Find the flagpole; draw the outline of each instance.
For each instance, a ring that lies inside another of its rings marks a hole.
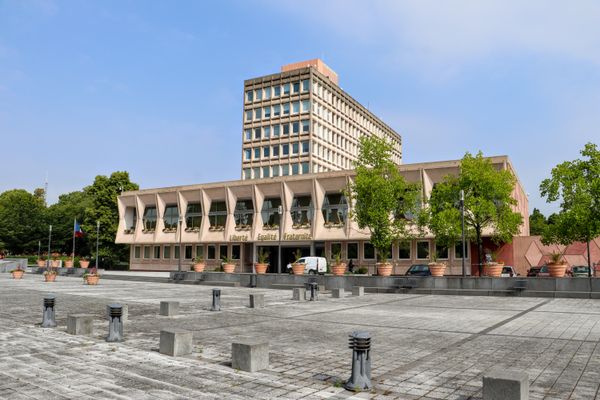
[[[51,241],[52,229],[52,225],[49,225],[49,229],[48,246],[48,256],[47,267],[49,268],[51,264],[50,260],[51,248]]]
[[[96,271],[97,273],[98,267],[98,257],[99,239],[99,235],[100,221],[97,221],[97,232],[96,249],[96,261],[95,265]]]
[[[76,218],[74,218],[73,238],[72,255],[72,262],[74,267],[75,246],[75,242],[76,232],[75,234],[76,226]]]

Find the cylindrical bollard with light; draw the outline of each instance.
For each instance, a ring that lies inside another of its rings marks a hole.
[[[315,282],[311,282],[310,284],[309,282],[310,294],[310,301],[317,301],[318,299],[318,284]]]
[[[212,306],[211,311],[220,311],[221,309],[220,300],[221,294],[221,290],[219,289],[213,289],[212,292]]]
[[[122,304],[110,304],[108,308],[108,314],[109,324],[108,335],[106,339],[107,342],[118,342],[123,341],[123,331],[122,308]]]
[[[55,318],[55,302],[56,296],[51,294],[44,296],[43,303],[43,315],[42,328],[52,328],[57,326]]]
[[[344,386],[348,390],[354,391],[369,390],[372,388],[371,379],[371,359],[370,354],[371,338],[369,332],[359,331],[355,331],[350,335],[349,346],[353,351],[352,360],[352,372],[351,376]]]

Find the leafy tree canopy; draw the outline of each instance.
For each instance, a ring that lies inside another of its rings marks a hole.
[[[392,147],[386,140],[373,136],[371,137],[361,137],[358,161],[355,162],[356,174],[353,181],[348,187],[347,194],[353,204],[351,215],[357,223],[360,229],[369,229],[371,236],[371,242],[377,251],[377,255],[380,260],[385,259],[393,240],[410,237],[410,219],[417,211],[420,201],[420,185],[407,183],[392,160]]]
[[[86,209],[91,206],[91,199],[84,191],[77,191],[66,194],[60,195],[57,203],[50,206],[47,210],[47,220],[53,227],[53,237],[52,241],[53,245],[60,253],[72,254],[74,218],[81,224],[84,219]],[[88,236],[88,232],[85,230],[85,235],[81,238],[76,238],[76,253],[79,255],[89,255]]]
[[[494,167],[489,159],[483,157],[481,152],[474,156],[467,152],[461,161],[460,172],[457,176],[453,175],[446,176],[443,181],[434,186],[427,207],[420,215],[419,219],[421,226],[426,227],[435,235],[436,241],[449,246],[461,238],[460,190],[464,190],[465,228],[465,235],[479,245],[479,263],[482,264],[482,235],[484,230],[489,230],[494,242],[511,242],[514,235],[518,233],[523,221],[520,213],[513,211],[513,206],[517,204],[512,194],[517,180],[509,170],[499,170]]]
[[[38,240],[41,240],[47,233],[44,214],[45,210],[43,199],[35,196],[27,191],[20,189],[5,191],[0,196],[0,240],[9,251],[14,254],[37,251],[38,247]]]
[[[544,232],[548,224],[546,217],[541,213],[539,209],[535,208],[529,217],[530,235],[542,235]]]
[[[553,223],[545,232],[542,239],[544,243],[556,243],[567,245],[575,241],[588,242],[600,234],[600,152],[595,144],[587,143],[581,153],[584,158],[563,162],[552,169],[550,178],[544,180],[540,186],[541,195],[546,198],[548,202],[560,201],[560,211],[554,219]],[[591,262],[588,245],[588,261]]]

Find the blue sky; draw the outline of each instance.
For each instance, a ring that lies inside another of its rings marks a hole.
[[[556,208],[540,199],[538,186],[556,163],[575,158],[588,140],[600,144],[600,2],[594,1],[405,1],[102,1],[0,0],[0,191],[16,188],[32,189],[43,186],[45,175],[49,175],[49,200],[54,203],[60,194],[88,186],[97,175],[125,169],[142,188],[180,185],[234,179],[240,176],[243,79],[278,72],[281,65],[319,56],[340,75],[340,85],[403,136],[404,163],[462,158],[466,151],[509,155],[530,197],[530,212],[535,206],[548,213]]]

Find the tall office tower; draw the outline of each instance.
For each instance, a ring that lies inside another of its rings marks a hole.
[[[393,160],[400,165],[402,161],[401,136],[338,86],[338,75],[319,59],[284,65],[279,73],[247,80],[244,83],[243,143],[242,150],[242,179],[254,179],[352,169],[352,163],[358,156],[360,137],[374,135],[386,138],[393,145]]]

